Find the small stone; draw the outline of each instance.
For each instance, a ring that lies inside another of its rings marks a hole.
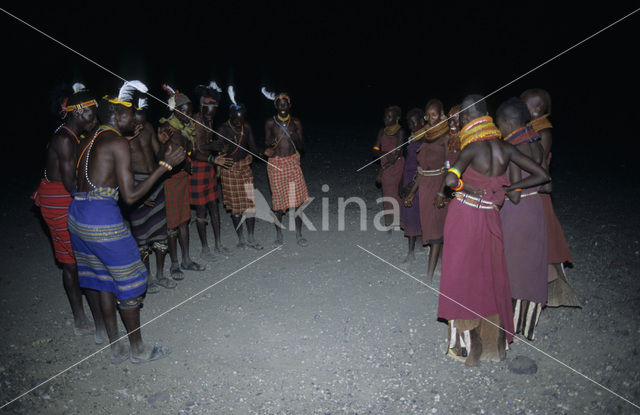
[[[511,372],[518,374],[535,374],[537,371],[537,365],[535,361],[525,356],[517,356],[509,362],[508,367]]]
[[[153,395],[148,399],[148,404],[153,405],[157,402],[169,402],[170,400],[170,395],[167,391],[163,391],[157,393]]]

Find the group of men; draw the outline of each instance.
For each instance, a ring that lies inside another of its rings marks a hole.
[[[416,237],[421,236],[424,245],[429,245],[428,278],[432,281],[438,260],[442,259],[438,318],[448,322],[447,353],[472,367],[482,360],[500,361],[505,358],[507,348],[514,334],[521,333],[529,340],[534,340],[534,332],[543,306],[580,306],[579,302],[565,278],[563,264],[572,260],[565,238],[551,203],[551,179],[549,172],[551,150],[550,95],[542,89],[531,89],[502,103],[497,110],[495,125],[488,113],[486,102],[481,95],[468,95],[445,116],[443,103],[436,99],[429,100],[424,111],[415,107],[407,114],[408,138],[399,124],[401,112],[398,106],[386,108],[383,127],[372,150],[382,159],[377,181],[381,184],[387,213],[394,212],[393,204],[400,208],[400,224],[409,242],[407,261],[413,260]],[[397,223],[393,215],[389,215],[388,226]]]
[[[157,130],[147,119],[147,88],[141,81],[126,81],[116,96],[106,95],[98,101],[82,84],[77,83],[67,90],[59,90],[55,98],[55,111],[64,121],[51,138],[47,147],[44,173],[34,198],[49,229],[56,259],[63,269],[63,284],[74,316],[74,332],[78,335],[94,334],[97,344],[110,343],[112,363],[119,363],[127,359],[137,364],[165,357],[169,349],[144,344],[140,331],[140,308],[145,295],[157,292],[161,287],[172,289],[184,278],[183,270],[202,271],[206,268],[192,260],[189,251],[189,227],[192,206],[196,212],[196,224],[202,247],[201,259],[216,260],[207,240],[207,223],[211,220],[215,242],[213,251],[224,255],[230,251],[221,244],[218,201],[221,197],[237,232],[239,249],[264,249],[254,238],[255,213],[252,164],[253,156],[259,154],[244,105],[237,104],[232,86],[228,90],[231,101],[228,120],[214,130],[213,122],[222,94],[215,82],[198,86],[195,91],[200,112],[194,114],[194,106],[189,96],[166,85],[170,115],[160,120]],[[290,115],[291,99],[287,93],[273,94],[263,88],[263,94],[274,102],[277,112],[265,125],[265,148],[276,228],[276,244],[284,244],[281,219],[289,209],[296,218],[296,241],[301,247],[309,244],[301,233],[301,221],[296,210],[310,198],[300,165],[300,153],[304,145],[300,120]],[[120,314],[129,338],[129,348],[118,341],[116,309]],[[83,307],[82,294],[87,298],[95,326],[91,327]],[[164,262],[167,251],[171,257],[170,276],[164,276]],[[153,252],[156,256],[156,276],[152,277],[149,258]],[[181,248],[181,262],[177,254],[178,242]]]

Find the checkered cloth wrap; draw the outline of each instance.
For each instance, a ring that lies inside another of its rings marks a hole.
[[[196,206],[205,205],[216,200],[218,196],[216,190],[217,181],[215,175],[215,168],[211,163],[195,160],[191,160],[192,174],[190,180],[190,204]]]
[[[309,196],[305,180],[300,165],[300,155],[297,151],[295,154],[285,157],[271,157],[267,166],[267,170],[272,196],[272,209],[275,211],[285,211],[290,208],[297,208],[309,199]]]
[[[37,205],[40,209],[43,218],[49,229],[56,260],[60,263],[76,263],[67,226],[67,220],[69,208],[72,199],[62,182],[51,182],[42,178],[39,187],[32,197]]]
[[[188,222],[191,217],[189,198],[189,176],[183,169],[181,171],[167,179],[164,184],[166,203],[167,228],[172,229],[176,228],[183,223]]]
[[[231,168],[221,170],[221,177],[222,191],[224,206],[234,214],[240,214],[246,211],[254,212],[254,198],[253,175],[250,165],[252,161],[252,156],[248,154],[245,159],[235,162]]]

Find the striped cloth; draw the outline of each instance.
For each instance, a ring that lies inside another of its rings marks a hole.
[[[163,183],[159,183],[130,211],[129,218],[132,228],[132,233],[137,242],[140,247],[150,248],[154,242],[167,243],[167,224],[166,205],[164,187]],[[134,178],[136,185],[147,179],[151,175],[144,173],[135,173]],[[142,202],[147,199],[155,202],[154,206],[148,206]]]
[[[235,214],[240,214],[246,211],[250,213],[255,210],[254,199],[253,173],[251,169],[252,155],[247,155],[246,159],[236,161],[230,169],[221,169],[221,179],[223,199],[225,208]]]
[[[120,302],[139,297],[147,290],[147,272],[141,260],[136,242],[125,225],[117,201],[119,192],[114,188],[99,187],[87,193],[76,193],[70,204],[68,222],[70,236],[78,266],[78,279],[81,287],[100,291],[112,292]]]
[[[216,200],[218,196],[216,192],[217,181],[215,175],[215,167],[210,163],[196,160],[192,160],[191,163],[190,194],[190,204],[196,206],[205,205]]]
[[[164,181],[164,186],[166,201],[166,210],[167,226],[170,230],[176,228],[183,223],[188,222],[191,218],[189,199],[189,176],[183,169]]]
[[[49,229],[56,260],[60,263],[67,263],[71,264],[76,263],[67,226],[67,219],[71,197],[64,186],[62,182],[52,182],[42,178],[38,188],[32,197],[35,203],[40,209],[43,218]]]
[[[309,199],[309,195],[303,174],[300,165],[300,155],[297,151],[295,154],[285,157],[271,157],[267,166],[267,170],[272,196],[272,209],[275,211],[285,211],[290,208],[297,208]]]

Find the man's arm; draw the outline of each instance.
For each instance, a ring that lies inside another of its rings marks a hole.
[[[75,169],[76,159],[76,146],[70,137],[59,135],[54,141],[55,145],[54,150],[57,156],[60,173],[63,184],[66,190],[70,193],[75,189],[76,185]]]
[[[151,124],[147,122],[147,125],[150,130],[151,134],[150,133],[151,139],[151,145],[155,160],[159,160],[162,153],[160,152],[161,150],[159,141],[155,131]]]
[[[247,137],[247,149],[254,153],[255,154],[259,154],[259,151],[256,146],[253,134],[251,127],[247,124],[245,129]]]
[[[302,125],[299,119],[295,118],[297,119],[294,119],[294,127],[296,131],[296,133],[297,143],[296,143],[298,151],[303,152],[304,150],[304,143]]]
[[[120,189],[120,193],[124,202],[128,204],[132,204],[141,198],[150,191],[153,185],[168,169],[160,165],[155,169],[147,179],[135,186],[135,184],[130,162],[130,153],[128,144],[125,140],[119,139],[114,141],[111,145],[115,167],[116,180]],[[165,162],[172,166],[179,164],[185,158],[185,151],[181,148],[172,149],[170,144],[165,157]]]
[[[272,129],[274,124],[274,122],[272,118],[268,118],[265,123],[265,148],[270,148],[273,144],[274,138],[272,133]]]

